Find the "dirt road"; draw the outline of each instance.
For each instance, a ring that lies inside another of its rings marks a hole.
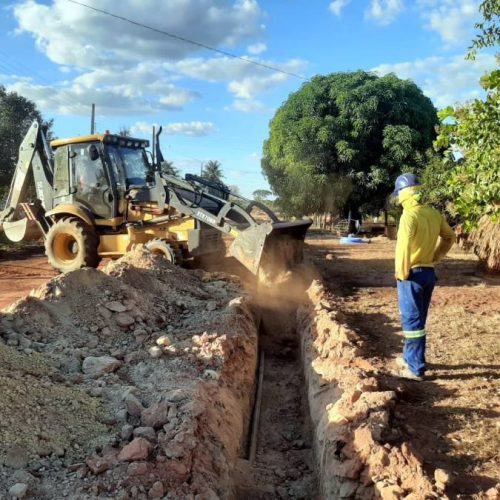
[[[344,315],[346,324],[363,338],[363,351],[376,367],[384,389],[397,391],[399,397],[392,424],[400,431],[399,441],[409,441],[422,457],[431,476],[437,467],[451,472],[452,483],[447,487],[447,494],[452,498],[490,498],[483,493],[500,481],[499,435],[500,355],[498,336],[500,329],[500,279],[477,274],[477,263],[474,256],[455,249],[438,269],[438,284],[434,293],[428,324],[428,359],[430,366],[425,382],[402,381],[391,374],[396,356],[400,355],[402,344],[393,271],[394,243],[383,238],[368,245],[344,246],[330,235],[312,235],[308,240],[307,254],[320,271],[336,303]],[[57,274],[48,264],[42,250],[13,253],[0,261],[0,306],[5,307]]]
[[[11,252],[3,254],[0,263],[0,309],[14,302],[29,293],[32,289],[37,287],[44,283],[49,279],[56,276],[57,272],[48,264],[43,247],[38,248],[31,248],[25,251],[21,250]]]
[[[438,284],[434,294],[427,326],[428,332],[428,361],[431,365],[425,382],[403,381],[389,374],[395,367],[394,360],[401,352],[402,345],[396,290],[393,275],[394,242],[383,239],[372,244],[352,245],[340,245],[336,240],[324,234],[309,239],[310,254],[336,299],[348,325],[364,339],[363,349],[378,368],[385,387],[397,391],[401,396],[395,414],[402,439],[409,440],[423,457],[430,472],[439,467],[451,472],[453,483],[446,491],[453,498],[468,498],[472,495],[480,495],[500,481],[500,440],[498,430],[500,383],[500,350],[498,339],[500,328],[500,279],[476,274],[476,258],[456,248],[438,269]]]

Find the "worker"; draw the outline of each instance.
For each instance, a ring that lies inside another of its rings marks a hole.
[[[395,277],[397,281],[398,300],[404,337],[403,359],[398,359],[399,370],[395,373],[401,377],[422,381],[426,368],[425,352],[426,342],[426,334],[425,325],[432,294],[436,280],[434,267],[447,253],[455,241],[455,235],[443,216],[435,209],[420,203],[421,194],[421,186],[417,177],[411,173],[406,173],[396,178],[394,195],[403,209],[397,236],[395,263]]]

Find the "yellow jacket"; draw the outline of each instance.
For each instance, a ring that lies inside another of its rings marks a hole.
[[[397,237],[395,268],[395,275],[398,280],[407,280],[412,267],[432,267],[444,257],[450,249],[455,241],[455,234],[444,218],[437,210],[419,203],[419,197],[418,188],[409,187],[401,191],[398,198],[403,207],[403,212],[400,222]],[[437,245],[438,237],[440,237],[439,245]]]

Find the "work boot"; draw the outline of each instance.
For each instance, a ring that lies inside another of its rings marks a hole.
[[[413,373],[409,368],[406,362],[402,356],[399,356],[395,359],[395,363],[397,366],[396,370],[393,371],[392,374],[397,377],[402,378],[413,380],[417,380],[421,381],[424,380],[423,375],[419,376]]]
[[[424,375],[421,376],[414,374],[407,366],[396,369],[393,373],[394,376],[411,380],[422,381],[424,380]]]

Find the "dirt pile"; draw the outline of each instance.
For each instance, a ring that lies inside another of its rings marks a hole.
[[[229,478],[230,464],[238,456],[248,423],[256,359],[256,330],[254,317],[237,282],[223,274],[184,270],[170,265],[159,257],[139,249],[101,270],[85,269],[57,277],[0,313],[0,393],[5,394],[0,410],[0,468],[0,498],[12,495],[42,498],[213,498],[230,495]]]
[[[325,498],[396,499],[445,498],[425,474],[422,461],[408,443],[402,442],[400,433],[392,425],[392,410],[397,396],[395,392],[379,390],[378,380],[369,373],[376,373],[376,368],[360,353],[361,340],[356,333],[344,326],[342,317],[337,311],[332,297],[328,296],[320,282],[314,281],[307,292],[310,303],[299,310],[298,320],[311,416],[315,430],[315,445],[321,480],[322,493]]]

